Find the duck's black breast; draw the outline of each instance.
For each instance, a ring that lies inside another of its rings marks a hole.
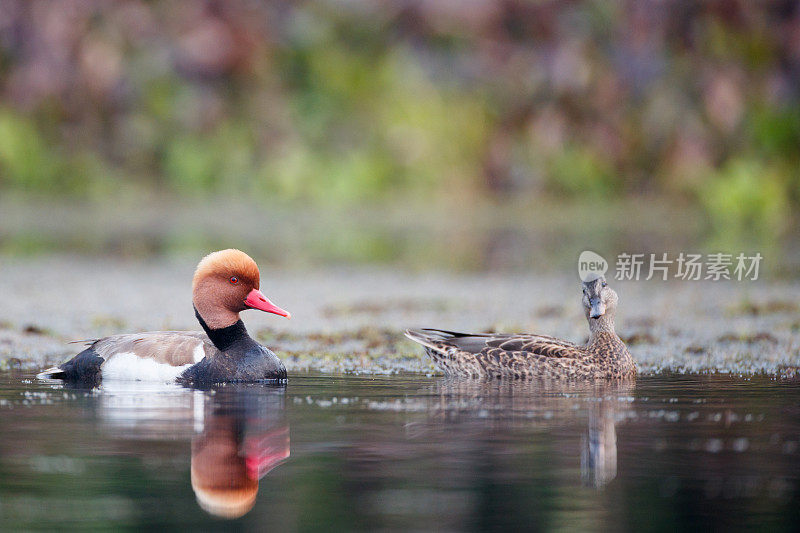
[[[186,370],[177,380],[184,382],[202,384],[234,382],[283,381],[287,376],[285,367],[278,357],[270,350],[260,345],[248,337],[247,342],[238,342],[231,346],[225,351],[206,358]]]
[[[285,380],[287,376],[285,367],[278,357],[272,351],[265,347],[254,343],[255,344],[242,355],[237,365],[237,373],[243,380],[252,381],[266,379]]]
[[[285,366],[274,353],[251,338],[241,320],[225,328],[211,329],[195,309],[196,317],[212,342],[219,351],[212,356],[206,356],[203,360],[189,368],[178,378],[179,381],[192,383],[207,384],[229,382],[281,381],[287,378]]]

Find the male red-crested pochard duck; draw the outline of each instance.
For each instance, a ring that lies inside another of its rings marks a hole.
[[[196,316],[205,332],[177,331],[165,331],[115,335],[92,341],[85,350],[59,366],[48,369],[38,375],[39,379],[59,379],[67,381],[96,384],[105,379],[174,381],[202,384],[229,382],[251,382],[267,380],[285,381],[287,375],[284,365],[274,353],[251,338],[238,314],[247,309],[256,309],[290,318],[290,314],[270,302],[260,291],[260,273],[254,260],[245,253],[235,249],[227,249],[209,254],[199,262],[193,278],[193,302]]]

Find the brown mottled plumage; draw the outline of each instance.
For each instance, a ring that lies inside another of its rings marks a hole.
[[[423,345],[438,367],[447,374],[468,377],[489,377],[511,379],[532,379],[536,378],[563,379],[625,378],[636,375],[636,366],[626,346],[614,331],[614,318],[618,297],[602,277],[583,284],[583,305],[591,332],[588,345],[582,346],[548,336],[525,334],[471,334],[432,329],[425,329],[421,331],[406,330],[407,337]]]

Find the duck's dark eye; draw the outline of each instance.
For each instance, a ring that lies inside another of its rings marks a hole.
[[[605,282],[603,282],[602,285],[602,287],[607,287],[607,283]]]
[[[239,280],[237,276],[231,276],[229,280],[231,284],[235,285],[238,284]]]

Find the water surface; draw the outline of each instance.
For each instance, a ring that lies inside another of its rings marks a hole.
[[[221,528],[236,524],[246,529],[297,530],[411,529],[470,530],[519,528],[570,529],[632,529],[647,523],[656,530],[683,527],[796,529],[800,514],[800,387],[796,381],[712,376],[646,376],[630,384],[572,385],[463,381],[413,375],[382,377],[293,374],[287,387],[227,386],[204,391],[140,383],[108,383],[96,391],[76,390],[34,380],[31,374],[0,373],[0,529],[130,527]]]

